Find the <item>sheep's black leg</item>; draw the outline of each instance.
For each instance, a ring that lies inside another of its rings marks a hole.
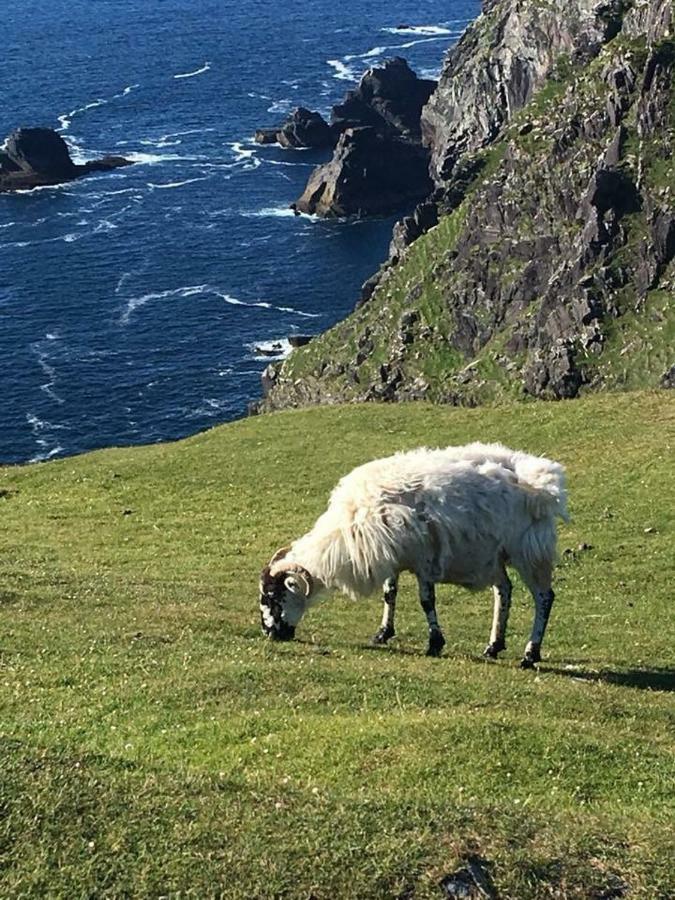
[[[505,638],[506,630],[511,603],[512,591],[512,584],[505,571],[503,571],[501,580],[493,586],[494,600],[494,610],[492,627],[489,642],[483,654],[487,658],[496,659],[499,652],[506,649]]]
[[[527,644],[523,660],[521,662],[521,668],[526,669],[532,668],[541,658],[540,651],[554,598],[554,593],[552,588],[533,591],[535,606],[535,616],[530,640]]]
[[[435,585],[418,577],[420,602],[426,617],[429,629],[429,640],[427,652],[427,656],[439,656],[445,643],[446,643],[438,622],[435,607]]]
[[[395,630],[394,623],[398,581],[396,577],[390,577],[384,583],[384,590],[383,594],[384,606],[382,621],[381,626],[373,638],[373,643],[378,644],[386,644],[390,638],[395,637]]]

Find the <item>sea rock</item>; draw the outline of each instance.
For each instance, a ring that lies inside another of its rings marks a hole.
[[[278,142],[281,146],[289,148],[316,148],[333,147],[336,140],[335,136],[328,124],[318,112],[311,111],[303,107],[296,108],[281,128],[277,137]]]
[[[428,154],[420,145],[383,136],[374,127],[349,129],[341,136],[332,159],[329,163],[314,170],[303,194],[293,206],[298,212],[330,217],[386,214],[405,204],[417,202],[428,194],[432,186],[428,173]]]
[[[63,183],[94,172],[106,172],[132,163],[122,157],[111,156],[81,164],[73,163],[66,143],[55,131],[45,128],[19,128],[9,135],[0,154],[0,191],[23,190],[39,186]]]
[[[291,347],[296,348],[301,347],[306,345],[312,341],[313,337],[312,335],[298,334],[293,334],[288,336],[288,341]]]
[[[264,144],[278,143],[287,148],[323,148],[335,146],[340,135],[351,128],[374,127],[381,133],[397,137],[404,137],[417,141],[421,139],[420,119],[423,107],[436,87],[436,81],[418,78],[402,57],[396,57],[365,71],[357,88],[347,92],[343,101],[332,108],[330,126],[319,113],[300,107],[296,108],[281,126],[257,129],[254,138],[257,143]]]
[[[380,133],[417,139],[421,137],[420,121],[422,110],[436,87],[436,82],[428,79],[419,79],[403,58],[397,57],[384,62],[382,66],[370,68],[363,75],[357,88],[348,92],[343,102],[333,107],[331,124],[334,131],[343,132],[348,129],[366,126],[375,127]]]
[[[261,128],[257,129],[254,134],[254,138],[255,142],[262,145],[271,144],[276,144],[278,141],[278,136],[280,128],[278,127]]]
[[[254,135],[254,140],[260,144],[278,144],[285,148],[309,148],[318,149],[334,147],[337,140],[337,134],[331,128],[320,113],[301,107],[297,107],[280,126],[257,129]]]
[[[66,143],[55,131],[45,128],[19,128],[10,134],[5,141],[4,152],[20,171],[26,173],[41,173],[55,177],[67,178],[72,176],[75,167],[70,157]]]
[[[293,206],[296,211],[324,216],[375,215],[389,213],[425,198],[433,187],[428,174],[429,153],[422,147],[420,121],[422,109],[436,86],[434,81],[418,78],[403,58],[396,57],[366,71],[356,89],[348,92],[343,102],[333,107],[331,122],[332,133],[340,136],[331,161],[313,171],[303,194]]]

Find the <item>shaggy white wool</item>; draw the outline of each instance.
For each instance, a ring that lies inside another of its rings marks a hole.
[[[336,588],[354,597],[371,594],[387,579],[407,569],[432,583],[450,582],[478,589],[495,583],[505,562],[515,566],[532,592],[546,586],[555,557],[556,537],[555,518],[567,518],[565,478],[561,464],[494,444],[478,444],[440,449],[423,448],[366,463],[342,478],[333,491],[328,506],[309,533],[295,541],[285,558],[272,566],[272,573],[293,561],[310,571],[317,588]]]

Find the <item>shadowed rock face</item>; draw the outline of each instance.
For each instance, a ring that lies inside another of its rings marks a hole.
[[[399,139],[382,136],[374,127],[349,129],[341,136],[332,159],[329,163],[314,170],[303,194],[293,207],[299,212],[329,217],[340,217],[356,214],[361,215],[384,214],[397,209],[404,203],[413,203],[427,195],[432,186],[428,173],[428,156],[420,146]]]
[[[57,177],[71,177],[75,167],[69,155],[67,146],[61,137],[54,131],[44,128],[21,128],[11,133],[5,143],[4,153],[19,170],[26,173],[49,173]]]
[[[318,149],[335,146],[337,136],[320,114],[302,107],[298,107],[292,112],[281,126],[258,129],[253,137],[258,144],[278,144],[286,148],[311,148]]]
[[[0,153],[0,191],[24,190],[39,186],[63,183],[93,172],[104,172],[132,163],[121,157],[106,157],[80,165],[73,163],[70,157],[67,145],[61,137],[53,130],[44,128],[19,128],[8,136]]]
[[[333,107],[331,122],[334,130],[344,131],[349,128],[372,126],[381,134],[418,140],[421,135],[420,118],[424,107],[436,86],[436,81],[418,78],[402,57],[395,57],[378,67],[367,70],[356,89],[348,92],[343,102]]]

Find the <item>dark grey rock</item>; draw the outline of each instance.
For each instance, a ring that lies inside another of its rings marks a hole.
[[[291,148],[319,148],[333,147],[335,143],[335,136],[328,124],[318,112],[310,111],[302,106],[294,110],[280,129],[277,138],[279,144],[284,147]]]
[[[112,156],[78,165],[72,162],[67,145],[61,136],[55,131],[45,128],[19,128],[10,134],[5,142],[4,149],[0,154],[0,191],[24,190],[34,187],[66,182],[94,172],[106,172],[132,164],[122,157]]]
[[[303,194],[293,207],[300,212],[330,217],[359,216],[389,213],[406,203],[415,202],[428,194],[432,186],[428,173],[428,154],[421,146],[398,139],[385,138],[374,128],[349,129],[341,136],[331,162],[316,169],[312,174]]]

